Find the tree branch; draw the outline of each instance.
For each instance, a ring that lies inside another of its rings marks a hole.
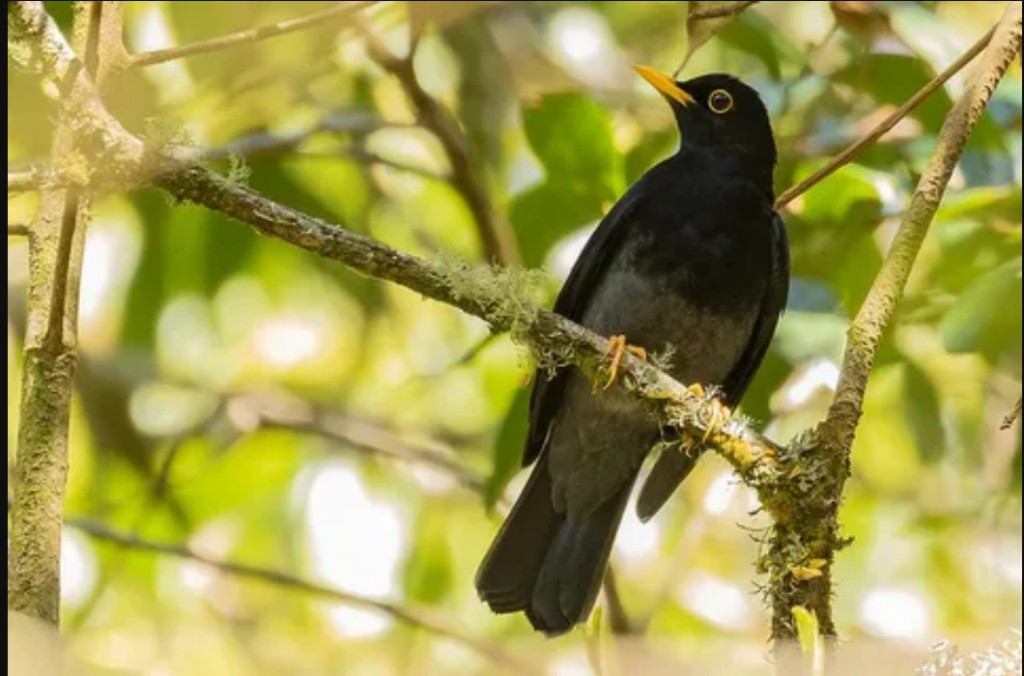
[[[995,30],[994,26],[977,41],[957,60],[927,83],[909,99],[868,132],[845,148],[824,166],[805,179],[787,189],[776,199],[775,208],[781,210],[796,198],[856,158],[894,127],[930,95],[971,62],[989,43]]]
[[[849,330],[840,381],[825,424],[839,446],[848,450],[852,443],[869,374],[884,332],[894,314],[919,250],[964,147],[1010,63],[1021,50],[1021,3],[1010,1],[981,60],[969,80],[963,94],[946,117],[939,134],[937,146],[920,179],[895,237],[878,274]]]
[[[522,272],[476,268],[463,263],[431,263],[386,247],[378,242],[274,202],[246,188],[237,185],[197,165],[173,164],[154,177],[154,182],[179,198],[201,204],[255,227],[259,231],[344,264],[371,277],[389,280],[485,320],[496,331],[512,331],[514,336],[531,346],[547,366],[575,364],[594,377],[603,368],[608,347],[607,340],[553,313],[539,310],[524,298]],[[623,373],[628,387],[656,405],[666,421],[718,447],[737,469],[748,476],[764,470],[765,463],[772,463],[777,447],[737,419],[722,427],[712,400],[702,399],[658,369],[634,357],[624,359]]]
[[[340,2],[336,5],[304,17],[282,21],[262,27],[240,31],[227,35],[171,48],[133,54],[129,59],[129,68],[143,67],[230,48],[246,44],[251,44],[285,34],[329,24],[346,18],[374,4],[373,0],[372,1]]]
[[[8,608],[57,624],[59,616],[60,588],[60,532],[67,473],[67,454],[72,383],[74,375],[78,302],[85,227],[89,218],[89,198],[79,187],[51,188],[43,193],[29,246],[29,281],[24,370],[10,534],[10,552],[8,560]],[[36,63],[60,84],[55,91],[61,104],[51,152],[51,164],[59,167],[83,142],[77,131],[78,115],[96,98],[91,78],[103,76],[110,48],[120,46],[121,6],[113,1],[75,4],[74,39],[83,56],[84,68],[38,2],[19,2],[8,6],[9,27],[15,38],[30,39],[40,47],[32,52]]]
[[[325,410],[305,401],[288,398],[274,398],[257,394],[242,394],[227,396],[224,409],[233,412],[240,407],[261,427],[286,429],[319,437],[342,444],[358,451],[433,468],[450,476],[463,486],[477,493],[483,493],[485,481],[481,476],[438,448],[437,444],[411,443],[381,425],[335,411]]]
[[[27,237],[29,234],[29,224],[22,222],[18,222],[14,223],[8,222],[7,229],[8,237]]]
[[[627,355],[622,369],[624,385],[651,405],[664,422],[717,448],[749,485],[756,489],[763,505],[775,519],[762,561],[774,610],[773,634],[781,643],[795,637],[791,609],[798,604],[815,613],[825,636],[835,635],[831,614],[831,567],[836,551],[845,544],[838,534],[837,511],[848,470],[849,455],[866,383],[883,331],[891,319],[922,240],[967,137],[1020,44],[1020,4],[1010,3],[964,95],[945,119],[938,144],[880,272],[851,329],[839,387],[826,420],[813,431],[799,437],[783,450],[736,420],[720,426],[714,402],[697,396],[653,366]],[[433,263],[393,250],[375,241],[274,202],[233,183],[194,163],[188,156],[171,153],[144,158],[139,141],[125,132],[97,101],[84,106],[81,129],[104,139],[103,152],[110,153],[124,173],[144,177],[179,198],[198,203],[253,226],[256,230],[344,264],[367,275],[394,282],[483,319],[496,331],[508,331],[532,348],[545,368],[575,364],[592,378],[602,371],[608,341],[552,313],[541,311],[531,304],[522,272],[482,269],[455,262]],[[45,21],[33,58],[55,73],[69,60],[52,34],[54,27]],[[381,54],[401,82],[416,82],[409,62]],[[8,22],[28,35],[36,23]],[[404,87],[418,109],[416,89]]]
[[[485,320],[494,331],[511,331],[514,337],[531,347],[546,368],[575,365],[594,378],[605,368],[608,340],[554,313],[541,310],[530,302],[522,271],[480,268],[461,262],[434,263],[394,250],[376,241],[275,202],[226,179],[192,161],[193,152],[161,154],[143,151],[141,142],[126,131],[103,107],[93,90],[91,100],[83,103],[82,131],[103,139],[102,164],[113,165],[118,175],[133,177],[135,183],[149,181],[179,198],[201,204],[254,227],[258,231],[343,264],[366,275],[396,283]],[[705,441],[708,446],[716,448],[761,495],[762,503],[771,510],[783,485],[774,469],[782,449],[736,418],[723,424],[720,408],[711,397],[701,398],[659,369],[628,354],[619,367],[621,383],[652,405],[666,423]],[[44,29],[32,32],[13,24],[12,36],[23,41],[35,63],[42,60],[36,52],[53,55],[48,61],[51,75],[66,71],[75,59],[51,20],[37,21],[31,16],[28,25],[42,24]],[[22,3],[30,12],[46,12],[37,3]]]
[[[379,38],[365,22],[359,20],[358,25],[365,38],[369,55],[378,65],[397,79],[416,112],[419,122],[436,136],[447,156],[451,167],[449,183],[462,197],[470,211],[477,226],[487,259],[507,266],[516,265],[521,262],[514,234],[508,224],[494,210],[486,188],[478,176],[468,142],[457,121],[443,105],[423,89],[415,73],[411,52],[406,58],[398,58],[387,49]]]
[[[866,298],[850,328],[838,386],[825,420],[801,441],[810,451],[804,468],[809,491],[800,503],[800,512],[793,520],[776,522],[771,531],[763,564],[770,577],[769,590],[773,607],[773,630],[780,663],[793,658],[786,640],[797,639],[791,613],[794,606],[802,606],[816,614],[822,634],[835,637],[831,608],[831,568],[835,553],[847,543],[839,536],[837,513],[849,468],[850,454],[861,413],[866,387],[882,337],[893,317],[920,248],[964,146],[1006,70],[1021,48],[1021,3],[1009,2],[979,63],[969,79],[965,91],[947,115],[938,136],[937,145],[918,184],[897,233]]]
[[[343,111],[325,115],[318,121],[307,128],[290,133],[275,134],[266,132],[259,132],[239,137],[220,146],[205,149],[200,152],[200,158],[204,160],[224,159],[231,156],[247,157],[295,149],[316,134],[325,133],[364,135],[383,128],[395,126],[378,119],[371,114],[360,111]]]
[[[68,520],[66,524],[94,538],[133,550],[152,553],[200,563],[232,576],[258,580],[292,590],[325,598],[351,606],[377,611],[404,623],[456,641],[515,673],[533,673],[536,668],[489,642],[473,637],[443,621],[426,610],[368,597],[319,584],[278,570],[216,559],[199,553],[185,546],[154,542],[132,535],[115,531],[102,524],[84,520]]]

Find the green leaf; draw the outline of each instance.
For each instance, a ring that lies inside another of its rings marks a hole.
[[[869,95],[878,103],[899,106],[912,96],[935,76],[935,72],[929,63],[916,56],[900,54],[872,53],[857,59],[836,74],[834,81],[849,85]],[[953,102],[946,89],[939,89],[927,97],[909,116],[919,121],[930,135],[937,134]],[[1006,150],[999,127],[987,112],[975,128],[968,143],[969,149]]]
[[[918,485],[922,472],[922,464],[913,431],[908,423],[909,418],[903,366],[899,363],[892,363],[875,369],[863,403],[863,414],[851,454],[853,473],[867,486],[880,493],[902,493]]]
[[[613,201],[624,190],[621,159],[615,149],[610,118],[604,108],[589,97],[579,93],[560,93],[545,96],[537,106],[523,108],[523,118],[525,133],[530,146],[546,171],[548,183],[562,187],[571,187],[577,192],[590,195],[598,205]]]
[[[598,220],[602,215],[599,203],[586,193],[569,187],[545,183],[533,187],[514,198],[510,206],[510,222],[520,244],[520,251],[526,266],[535,267],[541,265],[550,249],[560,240],[587,224]]]
[[[785,360],[792,364],[798,364],[812,359],[827,358],[838,363],[842,357],[848,323],[842,316],[828,312],[787,311],[781,318],[775,336],[773,347]]]
[[[979,278],[964,291],[948,310],[940,323],[940,332],[947,350],[956,353],[979,351],[992,358],[998,356],[1004,349],[1021,346],[1021,258],[1017,257]]]
[[[875,181],[879,179],[875,172],[858,165],[847,165],[805,193],[796,215],[787,219],[793,244],[791,250],[793,275],[826,281],[832,288],[849,314],[855,313],[881,263],[881,255],[870,235],[882,218],[882,203]],[[795,180],[799,181],[812,173],[822,163],[806,162],[796,170]]]
[[[916,441],[916,445],[923,460],[930,463],[940,460],[945,454],[946,442],[945,433],[942,423],[940,407],[935,385],[925,372],[903,356],[904,382],[907,422]]]
[[[916,56],[886,53],[871,53],[853,61],[850,65],[836,73],[835,80],[870,95],[877,103],[899,106],[926,84],[934,75],[928,64]],[[953,103],[945,89],[940,89],[927,98],[911,112],[910,116],[921,122],[930,133],[937,133],[948,110]]]
[[[779,79],[782,74],[783,61],[794,62],[802,61],[802,56],[795,46],[784,38],[782,34],[771,21],[755,12],[744,11],[722,29],[718,35],[721,41],[733,48],[751,55],[760,60],[773,79]]]
[[[935,215],[935,222],[944,222],[964,218],[998,218],[1011,222],[1020,222],[1022,205],[1022,192],[1020,186],[986,186],[947,193],[944,197],[943,201]]]
[[[538,106],[523,108],[524,129],[529,145],[545,169],[546,180],[515,197],[510,207],[510,220],[517,235],[525,264],[529,266],[540,266],[551,247],[559,240],[585,224],[598,220],[624,189],[623,162],[614,147],[610,118],[605,110],[590,98],[577,93],[561,93],[544,97]]]
[[[867,236],[863,236],[848,245],[841,259],[837,261],[829,279],[833,289],[839,297],[841,306],[848,316],[855,316],[867,294],[882,264],[882,256],[874,240]]]
[[[520,468],[522,455],[527,433],[528,425],[530,390],[522,389],[516,395],[503,422],[493,449],[492,473],[488,478],[485,488],[485,504],[488,510],[492,509],[501,497],[506,486]]]
[[[845,229],[854,229],[877,224],[881,220],[882,210],[881,200],[875,181],[880,177],[870,170],[855,164],[848,164],[803,194],[803,206],[799,211],[801,218],[820,224]],[[796,171],[796,181],[802,181],[823,165],[824,161],[804,162]]]
[[[824,673],[824,647],[819,632],[819,624],[814,613],[801,606],[794,606],[791,610],[797,629],[798,638],[803,652],[811,666],[811,675],[816,676]]]

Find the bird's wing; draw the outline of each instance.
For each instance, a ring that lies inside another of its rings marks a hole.
[[[555,313],[573,321],[580,321],[592,295],[615,253],[620,249],[619,244],[627,230],[643,193],[642,179],[634,185],[602,220],[584,247],[560,292],[553,309]],[[565,387],[568,370],[562,369],[552,376],[539,368],[535,375],[530,404],[529,430],[522,460],[523,467],[529,465],[539,456],[547,437],[550,426],[559,408]]]
[[[725,404],[733,408],[738,404],[758,369],[771,343],[779,318],[786,306],[789,284],[789,249],[787,236],[784,224],[778,213],[773,211],[771,220],[773,253],[771,274],[758,317],[745,350],[722,384]]]
[[[758,369],[770,345],[778,320],[786,305],[789,281],[789,250],[786,230],[780,216],[773,211],[771,219],[773,252],[771,273],[759,313],[744,351],[721,385],[725,404],[733,408],[738,404]],[[646,521],[656,514],[694,467],[700,455],[700,448],[685,442],[679,450],[671,449],[662,452],[643,485],[636,504],[637,514],[642,521]]]

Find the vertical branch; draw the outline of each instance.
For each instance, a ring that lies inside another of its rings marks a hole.
[[[946,117],[938,137],[937,145],[916,188],[904,217],[881,268],[849,331],[840,382],[826,422],[836,432],[836,440],[847,452],[852,443],[869,374],[883,334],[895,312],[922,243],[964,147],[1007,68],[1021,49],[1021,3],[1010,1],[963,94]]]
[[[29,243],[29,285],[20,424],[14,481],[14,499],[11,515],[8,566],[8,608],[57,624],[59,616],[60,588],[60,534],[68,464],[67,451],[72,383],[74,374],[79,290],[85,229],[89,216],[89,196],[79,187],[45,189]],[[51,148],[52,165],[65,166],[78,152],[74,112],[81,109],[78,98],[92,95],[86,79],[105,75],[105,61],[120,48],[121,16],[120,2],[76,2],[73,43],[82,60],[74,62],[60,82],[61,106]],[[8,9],[15,19],[42,25],[51,21],[41,3],[22,2]]]
[[[450,184],[462,196],[476,224],[487,258],[503,265],[514,265],[521,262],[514,235],[508,224],[495,212],[485,185],[478,175],[471,157],[469,143],[454,116],[423,88],[415,73],[412,48],[408,55],[400,58],[391,53],[365,21],[357,22],[366,40],[369,55],[378,65],[397,79],[415,111],[420,123],[434,134],[442,146],[451,165]]]
[[[773,610],[773,632],[780,667],[790,663],[796,632],[792,609],[798,605],[816,614],[822,635],[833,639],[831,568],[836,551],[845,544],[839,534],[838,510],[849,469],[850,455],[870,374],[884,334],[893,317],[923,241],[965,145],[1007,69],[1021,49],[1021,2],[1009,2],[960,99],[947,115],[938,136],[936,146],[921,177],[895,237],[868,294],[850,328],[839,383],[828,414],[798,453],[805,453],[807,471],[813,473],[812,487],[790,519],[775,524],[768,545],[768,562]]]

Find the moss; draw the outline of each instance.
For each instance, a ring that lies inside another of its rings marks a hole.
[[[241,186],[247,186],[251,175],[251,169],[248,165],[243,157],[232,153],[228,158],[229,167],[227,179],[231,182]]]
[[[530,334],[536,332],[540,303],[545,299],[547,278],[543,272],[512,267],[472,264],[452,256],[443,256],[439,263],[439,273],[455,300],[470,298],[476,299],[485,309],[485,319],[495,331],[508,331],[516,343],[529,347],[539,367],[552,371],[573,361],[573,350],[549,347],[557,342],[554,338],[539,341]]]

